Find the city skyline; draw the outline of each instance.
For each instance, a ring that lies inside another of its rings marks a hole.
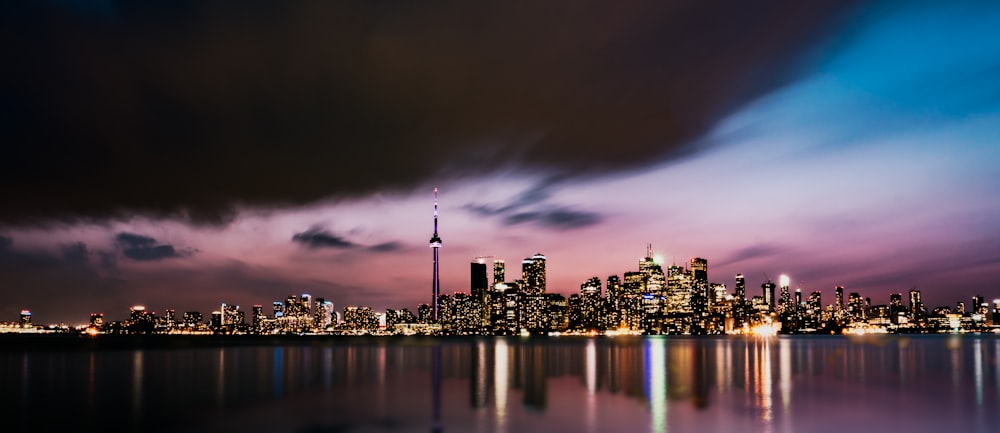
[[[878,299],[917,288],[927,306],[950,305],[978,294],[992,300],[1000,267],[1000,169],[999,6],[991,2],[798,2],[775,0],[753,5],[691,2],[639,5],[595,4],[593,9],[569,11],[554,6],[468,5],[258,5],[235,12],[221,5],[75,5],[44,1],[9,8],[4,15],[6,69],[0,72],[0,139],[3,143],[0,188],[0,317],[10,320],[27,307],[45,322],[73,323],[93,311],[124,311],[136,304],[202,311],[221,300],[266,304],[290,293],[319,293],[340,305],[369,305],[380,310],[429,302],[428,191],[441,191],[440,287],[443,294],[469,290],[469,263],[477,257],[502,257],[516,273],[518,260],[541,251],[547,256],[548,292],[575,294],[581,283],[631,270],[651,242],[667,264],[708,258],[708,281],[729,284],[737,273],[746,275],[748,298],[768,276],[790,275],[790,287],[829,294],[838,286]]]

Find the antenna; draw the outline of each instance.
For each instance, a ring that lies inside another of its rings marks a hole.
[[[436,236],[438,229],[438,188],[434,187],[434,232]]]

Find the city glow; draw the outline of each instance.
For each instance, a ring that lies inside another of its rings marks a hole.
[[[755,336],[768,337],[777,335],[780,325],[771,323],[763,323],[750,327],[750,333]]]

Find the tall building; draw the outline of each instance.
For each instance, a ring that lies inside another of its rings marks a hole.
[[[707,259],[696,257],[690,260],[690,271],[694,286],[694,295],[696,295],[699,312],[704,313],[709,305],[708,301],[712,295],[709,292],[710,288],[708,283],[707,272],[708,268]]]
[[[434,229],[432,237],[430,240],[430,247],[433,251],[433,271],[432,294],[432,321],[438,322],[438,301],[440,289],[439,268],[439,250],[442,245],[442,241],[438,233],[438,189],[434,188],[434,213],[433,217]]]
[[[776,286],[769,278],[766,282],[761,285],[763,292],[763,299],[769,311],[775,311],[775,299],[774,299]]]
[[[703,282],[707,283],[708,280],[707,275],[708,264],[706,259],[697,257],[690,260],[690,270],[692,274],[693,279],[697,282]]]
[[[252,332],[257,333],[261,333],[264,328],[264,324],[266,317],[263,312],[263,306],[260,304],[253,304],[252,307]]]
[[[918,322],[923,320],[924,316],[924,309],[921,298],[921,292],[915,289],[911,289],[909,292],[909,306],[911,319]]]
[[[735,295],[737,302],[746,302],[745,284],[745,280],[744,275],[740,273],[735,276],[736,283],[735,284]]]
[[[581,284],[580,290],[581,312],[580,324],[583,329],[590,330],[596,330],[601,329],[600,321],[601,319],[601,282],[598,277],[594,277]]]
[[[487,267],[484,258],[477,258],[469,264],[471,269],[470,276],[470,293],[473,299],[483,305],[486,305],[486,295],[488,286]]]
[[[779,278],[779,282],[780,292],[778,304],[778,311],[782,312],[791,311],[792,302],[789,290],[790,278],[786,275],[781,275]]]
[[[505,262],[499,259],[495,259],[493,263],[493,285],[494,291],[499,284],[503,284],[505,281]]]
[[[526,258],[522,261],[522,278],[526,285],[525,292],[529,295],[542,295],[546,293],[546,257],[539,252],[533,256]]]
[[[840,311],[844,309],[844,296],[843,294],[844,290],[844,286],[836,286],[835,291],[835,310]]]

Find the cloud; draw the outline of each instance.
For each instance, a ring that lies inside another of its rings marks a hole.
[[[21,42],[0,45],[0,56],[19,67],[0,69],[0,160],[5,162],[0,174],[0,222],[39,224],[46,220],[125,218],[137,213],[219,225],[232,219],[236,206],[260,208],[306,204],[333,197],[363,196],[376,191],[407,191],[429,181],[506,172],[578,177],[649,166],[699,150],[690,143],[742,105],[794,80],[811,49],[826,41],[854,4],[843,0],[731,2],[676,1],[646,3],[598,2],[570,10],[553,3],[466,2],[448,3],[368,2],[280,2],[233,6],[204,3],[119,5],[110,20],[69,13],[37,1],[8,11],[1,19],[7,38]]]
[[[375,252],[393,252],[398,251],[404,248],[403,244],[399,242],[392,241],[378,244],[368,247],[369,250]]]
[[[463,206],[464,209],[477,215],[488,217],[499,216],[505,225],[515,225],[534,222],[546,227],[561,230],[566,230],[580,228],[597,224],[603,221],[603,216],[597,213],[572,209],[564,206],[548,203],[554,194],[554,190],[562,179],[550,178],[542,181],[521,192],[506,204],[496,205],[473,203],[468,203]]]
[[[558,208],[541,211],[536,211],[515,213],[511,214],[504,218],[504,223],[508,225],[513,225],[531,222],[535,222],[545,227],[562,230],[577,229],[597,224],[601,222],[602,218],[600,214],[589,212],[579,211],[566,208]]]
[[[1,235],[0,236],[0,251],[10,249],[13,244],[13,240],[12,238]]]
[[[317,227],[313,227],[303,232],[294,234],[291,241],[299,243],[310,248],[323,248],[346,249],[357,247],[357,245],[337,235],[332,234],[324,229]]]
[[[405,247],[402,243],[395,241],[385,242],[369,246],[365,246],[351,241],[342,236],[335,234],[320,226],[314,226],[303,232],[297,233],[292,236],[292,241],[310,249],[321,249],[321,248],[346,250],[348,249],[363,248],[368,251],[378,253],[383,253],[399,251]]]
[[[125,232],[120,232],[115,237],[115,242],[121,249],[123,255],[128,258],[137,261],[157,261],[166,259],[183,257],[192,253],[190,251],[178,252],[173,245],[163,244],[158,244],[154,238],[137,234]]]
[[[719,266],[729,265],[749,260],[766,257],[774,256],[788,250],[788,248],[780,245],[762,243],[743,248],[737,251],[721,262]]]

